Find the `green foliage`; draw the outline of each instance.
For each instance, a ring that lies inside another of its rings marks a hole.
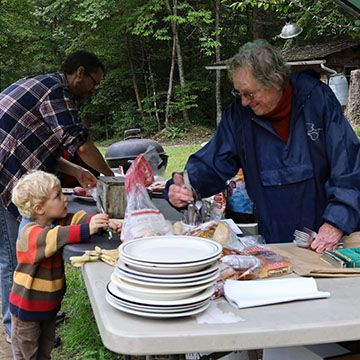
[[[329,6],[329,1],[321,0],[315,2],[308,0],[302,0],[299,6],[293,6],[292,15],[299,25],[304,27],[304,33],[303,35],[304,39],[314,39],[320,36],[341,35],[339,34],[345,35],[360,36],[360,28],[355,26],[355,18],[352,18],[343,12],[336,6]]]
[[[142,120],[139,113],[136,108],[135,103],[129,101],[120,104],[114,113],[111,123],[111,127],[112,133],[115,138],[123,139],[123,134],[126,129],[135,128],[143,128]]]
[[[163,11],[164,7],[163,1],[159,0],[152,0],[154,1],[149,1],[143,5],[137,7],[137,16],[131,29],[131,33],[138,36],[145,37],[153,36],[156,31],[156,27],[159,23],[158,13]]]
[[[320,0],[316,1],[310,0],[299,0],[295,1],[281,0],[272,0],[262,1],[248,0],[242,1],[222,0],[222,3],[227,5],[231,8],[238,11],[244,11],[249,8],[254,7],[261,9],[274,11],[285,20],[284,15],[288,16],[292,21],[296,22],[304,28],[302,38],[308,40],[323,36],[337,35],[342,34],[356,37],[360,37],[360,28],[357,23],[360,21],[341,10],[334,2],[327,0]]]
[[[359,36],[358,20],[341,11],[329,0],[300,0],[292,3],[287,0],[242,1],[222,0],[220,11],[220,29],[215,29],[215,4],[206,0],[179,0],[176,17],[169,11],[164,0],[1,0],[0,25],[0,90],[22,77],[40,73],[55,71],[68,53],[76,49],[85,48],[96,53],[105,63],[107,69],[105,78],[96,96],[80,109],[80,117],[91,129],[91,136],[97,140],[121,138],[124,129],[135,126],[143,128],[148,136],[163,129],[171,60],[172,36],[172,25],[175,21],[182,54],[186,88],[180,86],[177,65],[174,74],[174,84],[169,111],[170,126],[175,126],[183,121],[183,111],[188,110],[191,124],[202,124],[207,125],[215,123],[215,72],[205,70],[205,66],[213,62],[216,48],[220,47],[222,60],[231,57],[243,43],[254,38],[252,23],[256,9],[261,16],[261,24],[266,38],[274,43],[287,15],[304,27],[302,38],[316,39],[321,34],[343,33]],[[229,83],[221,80],[223,106],[228,102]],[[138,93],[143,109],[142,114],[137,105],[134,88],[134,80],[137,86]],[[175,137],[176,131],[168,130],[170,137]],[[334,24],[342,24],[347,26],[339,28]],[[220,35],[220,41],[216,41],[216,35]],[[171,0],[168,5],[174,6]]]
[[[283,0],[272,0],[260,1],[254,0],[236,1],[222,0],[221,2],[225,4],[231,4],[229,5],[232,9],[239,10],[245,10],[248,6],[262,8],[265,10],[268,10],[270,6],[276,7],[280,7],[284,9],[286,8],[286,9],[292,6],[292,2],[291,1]]]
[[[186,130],[184,124],[185,123],[173,123],[168,127],[164,129],[160,132],[160,135],[164,136],[166,140],[173,140],[178,138],[182,138],[185,134]]]
[[[356,127],[355,130],[356,133],[359,139],[360,139],[360,126],[358,127]]]
[[[178,85],[174,87],[174,93],[172,99],[170,103],[169,112],[169,116],[174,119],[176,119],[180,112],[186,109],[188,110],[194,108],[198,106],[196,102],[197,98],[197,95],[192,93],[193,89],[188,85],[183,88]]]

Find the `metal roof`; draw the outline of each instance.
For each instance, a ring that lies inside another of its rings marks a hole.
[[[360,1],[358,0],[335,0],[339,5],[340,6],[348,12],[357,17],[360,17]]]
[[[285,50],[281,50],[282,54],[287,61],[297,61],[301,60],[322,59],[327,56],[344,50],[350,48],[360,46],[360,39],[345,38],[329,39],[324,38],[315,42],[311,44],[302,45],[296,44],[290,48]]]

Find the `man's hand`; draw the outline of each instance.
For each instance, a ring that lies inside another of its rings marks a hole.
[[[80,167],[79,168],[77,172],[76,170],[76,174],[75,176],[78,181],[83,188],[87,189],[95,187],[97,182],[96,178],[91,172],[84,168]]]
[[[337,248],[339,242],[343,235],[343,232],[335,227],[325,222],[319,229],[318,234],[311,244],[311,248],[317,252],[320,253],[326,250],[333,250]]]
[[[109,225],[109,216],[106,214],[100,213],[102,214],[97,214],[92,217],[89,224],[89,231],[90,235],[96,234],[98,230],[102,228],[107,228]]]
[[[170,203],[174,206],[178,208],[181,208],[185,206],[190,202],[194,201],[193,195],[191,190],[185,187],[184,182],[183,176],[182,175],[178,173],[174,173],[172,178],[174,183],[169,187],[168,196]]]
[[[57,159],[57,165],[56,163],[57,170],[71,176],[75,177],[83,188],[88,189],[96,186],[96,178],[91,172],[84,168],[63,158],[64,157],[61,157]]]

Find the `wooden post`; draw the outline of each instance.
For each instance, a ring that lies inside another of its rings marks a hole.
[[[354,128],[360,126],[360,69],[351,71],[350,76],[349,94],[348,98],[348,102],[345,111],[345,115],[351,124]]]

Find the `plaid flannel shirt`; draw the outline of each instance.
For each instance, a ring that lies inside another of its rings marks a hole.
[[[53,171],[56,164],[56,159],[61,156],[63,149],[67,149],[71,154],[75,153],[79,146],[85,142],[88,136],[88,132],[78,119],[75,100],[69,91],[65,74],[60,72],[49,74],[28,78],[22,79],[11,85],[0,93],[0,198],[4,206],[17,217],[19,215],[16,207],[11,201],[11,192],[17,180],[30,170],[37,169],[48,171]]]

